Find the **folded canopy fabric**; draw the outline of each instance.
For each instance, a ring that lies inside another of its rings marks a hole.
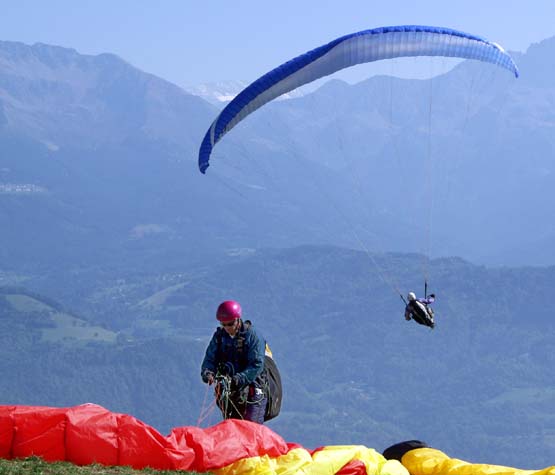
[[[326,474],[355,475],[369,474],[384,475],[408,475],[407,470],[396,460],[388,461],[375,450],[360,446],[324,447],[311,452],[296,444],[287,443],[278,435],[266,426],[239,420],[227,420],[209,428],[189,427],[174,428],[166,437],[151,427],[130,415],[114,413],[98,405],[85,404],[76,407],[60,408],[29,406],[0,406],[0,457],[9,459],[39,456],[48,461],[67,461],[80,465],[96,463],[107,465],[122,465],[140,469],[147,467],[163,470],[190,470],[200,472],[212,472],[220,475],[291,474],[321,475]]]
[[[80,465],[98,463],[110,466],[119,465],[141,469],[147,467],[162,470],[190,470],[200,472],[209,471],[218,475],[328,475],[436,475],[481,475],[555,475],[555,465],[535,472],[483,464],[473,464],[449,457],[441,451],[426,447],[411,448],[394,459],[388,460],[376,450],[362,446],[326,446],[310,451],[297,444],[288,443],[266,426],[239,420],[227,420],[209,428],[189,427],[175,428],[165,437],[152,427],[129,415],[112,412],[98,405],[85,404],[68,408],[60,408],[33,406],[0,406],[0,458],[10,459],[39,456],[48,461],[67,461]]]

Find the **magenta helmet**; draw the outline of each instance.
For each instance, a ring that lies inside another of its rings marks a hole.
[[[242,311],[239,303],[235,301],[223,301],[219,306],[217,310],[216,318],[221,322],[228,322],[242,318],[241,317]]]

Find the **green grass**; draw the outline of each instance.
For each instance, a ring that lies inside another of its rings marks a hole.
[[[53,309],[48,305],[36,299],[26,295],[18,294],[7,294],[5,297],[12,307],[19,312],[23,313],[46,312],[50,311]]]
[[[65,313],[57,312],[50,315],[51,322],[55,324],[55,328],[47,328],[42,330],[42,337],[43,341],[47,341],[54,342],[69,338],[77,340],[90,340],[114,343],[117,337],[116,333],[97,326],[93,326],[82,320]]]
[[[60,462],[48,463],[38,457],[31,457],[26,459],[8,460],[0,459],[0,475],[101,475],[194,475],[198,472],[145,469],[141,470],[135,470],[129,467],[109,466],[111,467],[96,464],[85,466],[77,466],[68,462]]]
[[[46,328],[41,328],[42,336],[42,341],[53,342],[58,342],[66,340],[72,340],[76,342],[86,343],[90,341],[99,342],[115,343],[117,338],[116,332],[97,326],[93,325],[86,321],[56,308],[31,296],[23,294],[9,294],[5,293],[4,298],[14,311],[21,315],[21,317],[28,317],[35,314],[39,315],[46,325]]]

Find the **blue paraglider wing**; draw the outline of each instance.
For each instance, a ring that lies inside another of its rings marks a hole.
[[[422,26],[396,26],[372,29],[346,35],[295,58],[270,71],[245,88],[224,108],[209,128],[200,147],[198,164],[202,174],[208,169],[211,152],[217,142],[238,123],[251,113],[270,101],[296,88],[345,68],[358,64],[399,57],[422,56],[440,56],[473,59],[494,64],[507,69],[518,77],[518,69],[510,56],[497,44],[476,36],[445,28]]]

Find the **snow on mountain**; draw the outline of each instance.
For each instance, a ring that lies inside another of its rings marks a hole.
[[[250,84],[248,81],[240,80],[223,80],[225,81],[212,82],[195,85],[187,85],[182,88],[190,94],[203,98],[210,103],[219,107],[223,107],[228,103],[242,90]],[[308,93],[304,88],[299,88],[281,96],[276,100],[284,100],[301,97]]]

